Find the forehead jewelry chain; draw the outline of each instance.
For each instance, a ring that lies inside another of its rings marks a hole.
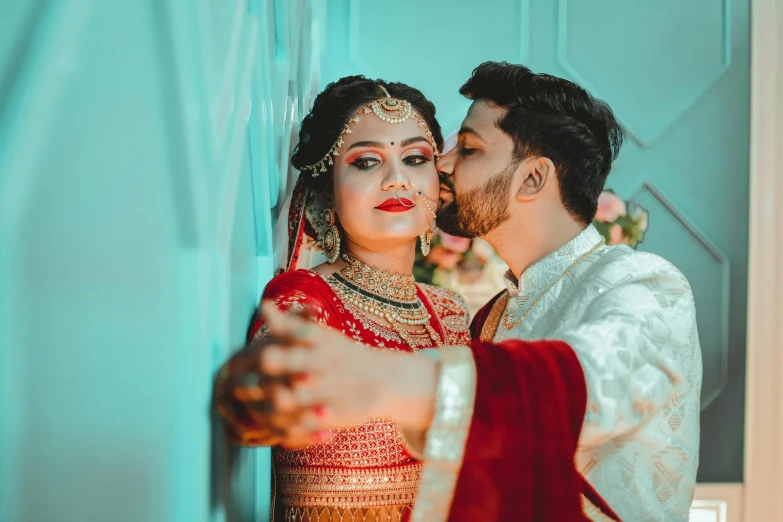
[[[440,158],[440,151],[434,136],[425,119],[414,110],[412,105],[409,101],[392,97],[383,86],[378,85],[384,96],[363,106],[346,122],[336,140],[325,155],[315,164],[300,167],[300,171],[310,171],[312,176],[316,177],[322,172],[326,172],[328,167],[334,164],[335,157],[339,156],[339,149],[344,143],[344,135],[352,133],[350,125],[360,122],[360,115],[372,114],[386,123],[399,124],[411,118],[417,119],[417,124],[424,132],[433,149],[435,158]]]

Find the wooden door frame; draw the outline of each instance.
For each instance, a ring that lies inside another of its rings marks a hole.
[[[778,0],[751,0],[751,109],[748,313],[744,495],[744,521],[749,522],[783,520],[783,173],[780,168],[783,164],[783,35],[779,32],[783,24],[783,4]]]

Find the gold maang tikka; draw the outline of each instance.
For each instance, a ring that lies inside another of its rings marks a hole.
[[[385,96],[362,107],[349,119],[339,136],[325,156],[315,164],[301,167],[301,171],[311,170],[313,177],[317,177],[321,172],[326,172],[327,166],[335,164],[333,158],[339,155],[339,148],[344,144],[344,134],[351,134],[350,124],[359,122],[360,115],[372,113],[383,121],[393,124],[399,124],[413,117],[417,119],[419,128],[425,129],[425,135],[432,145],[436,159],[440,158],[440,152],[434,137],[424,118],[418,114],[407,100],[393,98],[383,86],[379,85]]]

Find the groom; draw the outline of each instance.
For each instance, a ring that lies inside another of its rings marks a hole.
[[[507,287],[478,313],[472,325],[474,337],[486,341],[556,339],[566,342],[581,365],[587,388],[587,408],[576,455],[577,469],[624,520],[687,520],[695,485],[698,456],[701,360],[691,288],[679,271],[661,258],[622,247],[606,247],[591,224],[608,174],[622,142],[622,132],[609,107],[573,83],[547,75],[537,75],[521,66],[488,62],[478,67],[459,92],[474,100],[460,130],[458,146],[438,164],[442,177],[442,204],[437,223],[444,232],[465,237],[483,237],[511,268],[504,279]]]
[[[396,418],[404,428],[415,455],[420,448],[424,471],[413,520],[444,520],[450,506],[449,520],[570,520],[687,521],[695,484],[698,456],[701,359],[691,287],[681,273],[664,259],[624,247],[608,247],[591,224],[602,188],[622,142],[622,131],[608,106],[569,81],[533,72],[522,66],[491,62],[480,65],[459,91],[473,102],[460,130],[458,145],[437,163],[442,182],[438,226],[449,234],[486,239],[509,266],[505,289],[480,310],[471,326],[474,340],[470,347],[443,347],[427,357],[367,350],[359,351],[343,336],[266,307],[265,314],[278,343],[246,352],[244,360],[261,356],[262,371],[268,374],[303,374],[317,377],[298,380],[286,406],[276,403],[278,414],[289,414],[295,409],[290,398],[297,397],[297,409],[319,404],[319,423],[294,428],[300,431],[356,422],[365,414]]]

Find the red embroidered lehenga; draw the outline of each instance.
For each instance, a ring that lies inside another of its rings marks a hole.
[[[388,419],[368,419],[364,424],[333,430],[332,440],[301,450],[289,450],[278,448],[273,449],[275,495],[274,506],[275,520],[312,521],[325,512],[337,511],[341,516],[335,520],[343,520],[343,512],[347,510],[358,520],[401,520],[403,514],[411,509],[418,488],[422,464],[411,456],[397,424]],[[323,277],[309,270],[298,270],[282,274],[271,281],[264,294],[265,298],[273,299],[283,309],[307,308],[316,321],[339,330],[359,343],[392,350],[414,351],[394,330],[367,317],[341,298],[333,287],[339,285],[332,276]],[[419,297],[432,316],[430,325],[446,345],[468,344],[469,340],[466,305],[452,291],[426,285],[417,285]],[[414,336],[415,350],[436,345],[426,333]],[[260,332],[260,322],[253,330]]]
[[[412,282],[414,278],[395,275],[346,257],[349,267],[326,277],[296,266],[313,264],[300,259],[312,253],[307,251],[317,233],[313,230],[309,207],[315,197],[300,180],[294,189],[288,214],[288,241],[286,271],[273,278],[265,289],[263,299],[271,299],[283,310],[307,310],[314,321],[336,329],[365,346],[418,353],[423,348],[470,344],[467,304],[451,290]],[[422,463],[413,457],[397,424],[389,419],[368,419],[362,424],[334,429],[330,440],[297,451],[273,447],[273,521],[313,522],[318,521],[399,521],[408,519],[419,485]],[[374,319],[363,308],[367,293],[395,287],[391,279],[397,281],[395,293],[387,296],[424,308],[429,319],[419,327],[401,331]],[[239,429],[234,425],[229,437],[245,445],[264,445],[270,438],[269,434]],[[263,323],[258,320],[251,329],[251,338],[264,334]]]

